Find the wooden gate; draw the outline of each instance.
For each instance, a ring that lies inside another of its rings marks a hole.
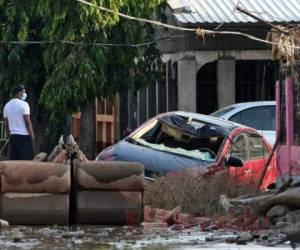
[[[119,121],[118,122],[119,112],[119,96],[117,95],[111,98],[107,98],[102,102],[95,100],[95,140],[97,149],[97,153],[106,147],[111,145],[117,141],[119,137],[118,131],[118,127]],[[72,134],[75,139],[79,137],[80,121],[81,113],[77,113],[72,115]]]

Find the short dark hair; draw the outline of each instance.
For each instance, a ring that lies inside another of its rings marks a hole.
[[[12,94],[15,95],[19,92],[20,92],[24,90],[25,90],[25,88],[23,84],[17,84],[19,85],[15,85],[12,90]]]

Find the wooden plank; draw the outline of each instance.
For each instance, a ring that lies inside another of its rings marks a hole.
[[[119,114],[120,107],[119,109],[120,102],[120,98],[119,94],[116,94],[115,99],[113,111],[114,111],[114,122],[113,126],[114,132],[113,143],[118,139],[120,138],[119,133],[119,125],[120,123],[119,118],[120,117]]]
[[[72,116],[72,118],[79,119],[81,118],[81,114],[79,111],[78,113],[74,113]]]
[[[114,121],[114,117],[111,115],[109,115],[97,114],[96,118],[97,122],[106,122],[113,123]]]

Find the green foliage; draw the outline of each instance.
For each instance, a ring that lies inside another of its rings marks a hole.
[[[160,65],[160,56],[154,45],[141,48],[109,47],[66,44],[56,42],[51,44],[29,45],[2,44],[0,48],[0,86],[1,90],[0,101],[2,105],[9,97],[8,93],[13,84],[22,82],[35,91],[41,105],[50,111],[53,118],[61,117],[62,114],[77,111],[81,105],[96,97],[103,98],[122,90],[130,85],[140,86],[153,80],[157,77],[157,69]],[[1,24],[0,35],[0,40],[11,41],[16,40],[20,41],[27,40],[37,41],[41,40],[62,41],[60,40],[88,43],[137,43],[155,39],[152,25],[121,19],[117,16],[83,4],[75,0],[59,1],[55,0],[31,1],[21,0],[17,1],[7,0],[0,0],[0,20]],[[92,3],[131,15],[140,17],[149,18],[159,14],[164,2],[160,0],[91,0]]]
[[[0,110],[10,97],[11,87],[17,83],[25,84],[29,93],[29,102],[31,106],[34,125],[41,141],[39,150],[47,150],[55,143],[52,139],[57,138],[62,132],[66,119],[66,114],[76,111],[86,103],[93,101],[95,97],[102,99],[124,89],[129,85],[141,86],[154,81],[157,76],[157,69],[160,65],[160,56],[154,45],[141,48],[106,47],[66,44],[55,42],[44,44],[20,44],[0,43]],[[16,1],[8,0],[0,0],[0,40],[5,41],[68,41],[84,43],[138,43],[154,39],[154,31],[151,25],[121,19],[116,16],[82,4],[74,0],[59,1],[53,0],[45,0],[41,1],[33,0],[20,0]],[[160,16],[162,7],[160,0],[92,0],[93,3],[135,16],[150,18],[154,15]]]
[[[39,45],[21,45],[5,44],[5,43],[0,46],[0,85],[1,90],[0,99],[0,108],[10,97],[10,91],[13,85],[17,83],[23,83],[36,92],[39,93],[42,87],[42,83],[46,77],[42,58],[43,48]],[[0,36],[1,36],[0,40],[7,41],[38,40],[42,27],[39,15],[37,15],[37,1],[8,1],[0,0],[0,19],[1,25]]]

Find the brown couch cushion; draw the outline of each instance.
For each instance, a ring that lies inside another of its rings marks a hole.
[[[2,205],[1,218],[7,220],[10,224],[21,225],[48,225],[57,224],[64,225],[68,224],[69,220],[69,194],[50,194],[44,193],[40,194],[34,193],[35,194],[27,193],[4,193],[2,199]]]
[[[93,190],[89,191],[77,191],[76,208],[76,212],[75,223],[80,224],[103,224],[110,225],[114,224],[123,225],[140,224],[143,219],[142,192],[130,192],[108,191],[102,191]]]
[[[122,162],[114,161],[110,162],[106,161],[94,161],[90,162],[77,162],[76,166],[76,177],[79,189],[84,190],[94,189],[95,190],[111,190],[134,191],[139,191],[143,190],[144,174],[144,168],[142,164],[129,162]]]
[[[70,189],[70,166],[63,164],[58,164],[42,162],[24,161],[2,161],[0,164],[0,168],[2,173],[1,178],[1,189],[2,193],[12,192],[23,193],[68,193]]]

